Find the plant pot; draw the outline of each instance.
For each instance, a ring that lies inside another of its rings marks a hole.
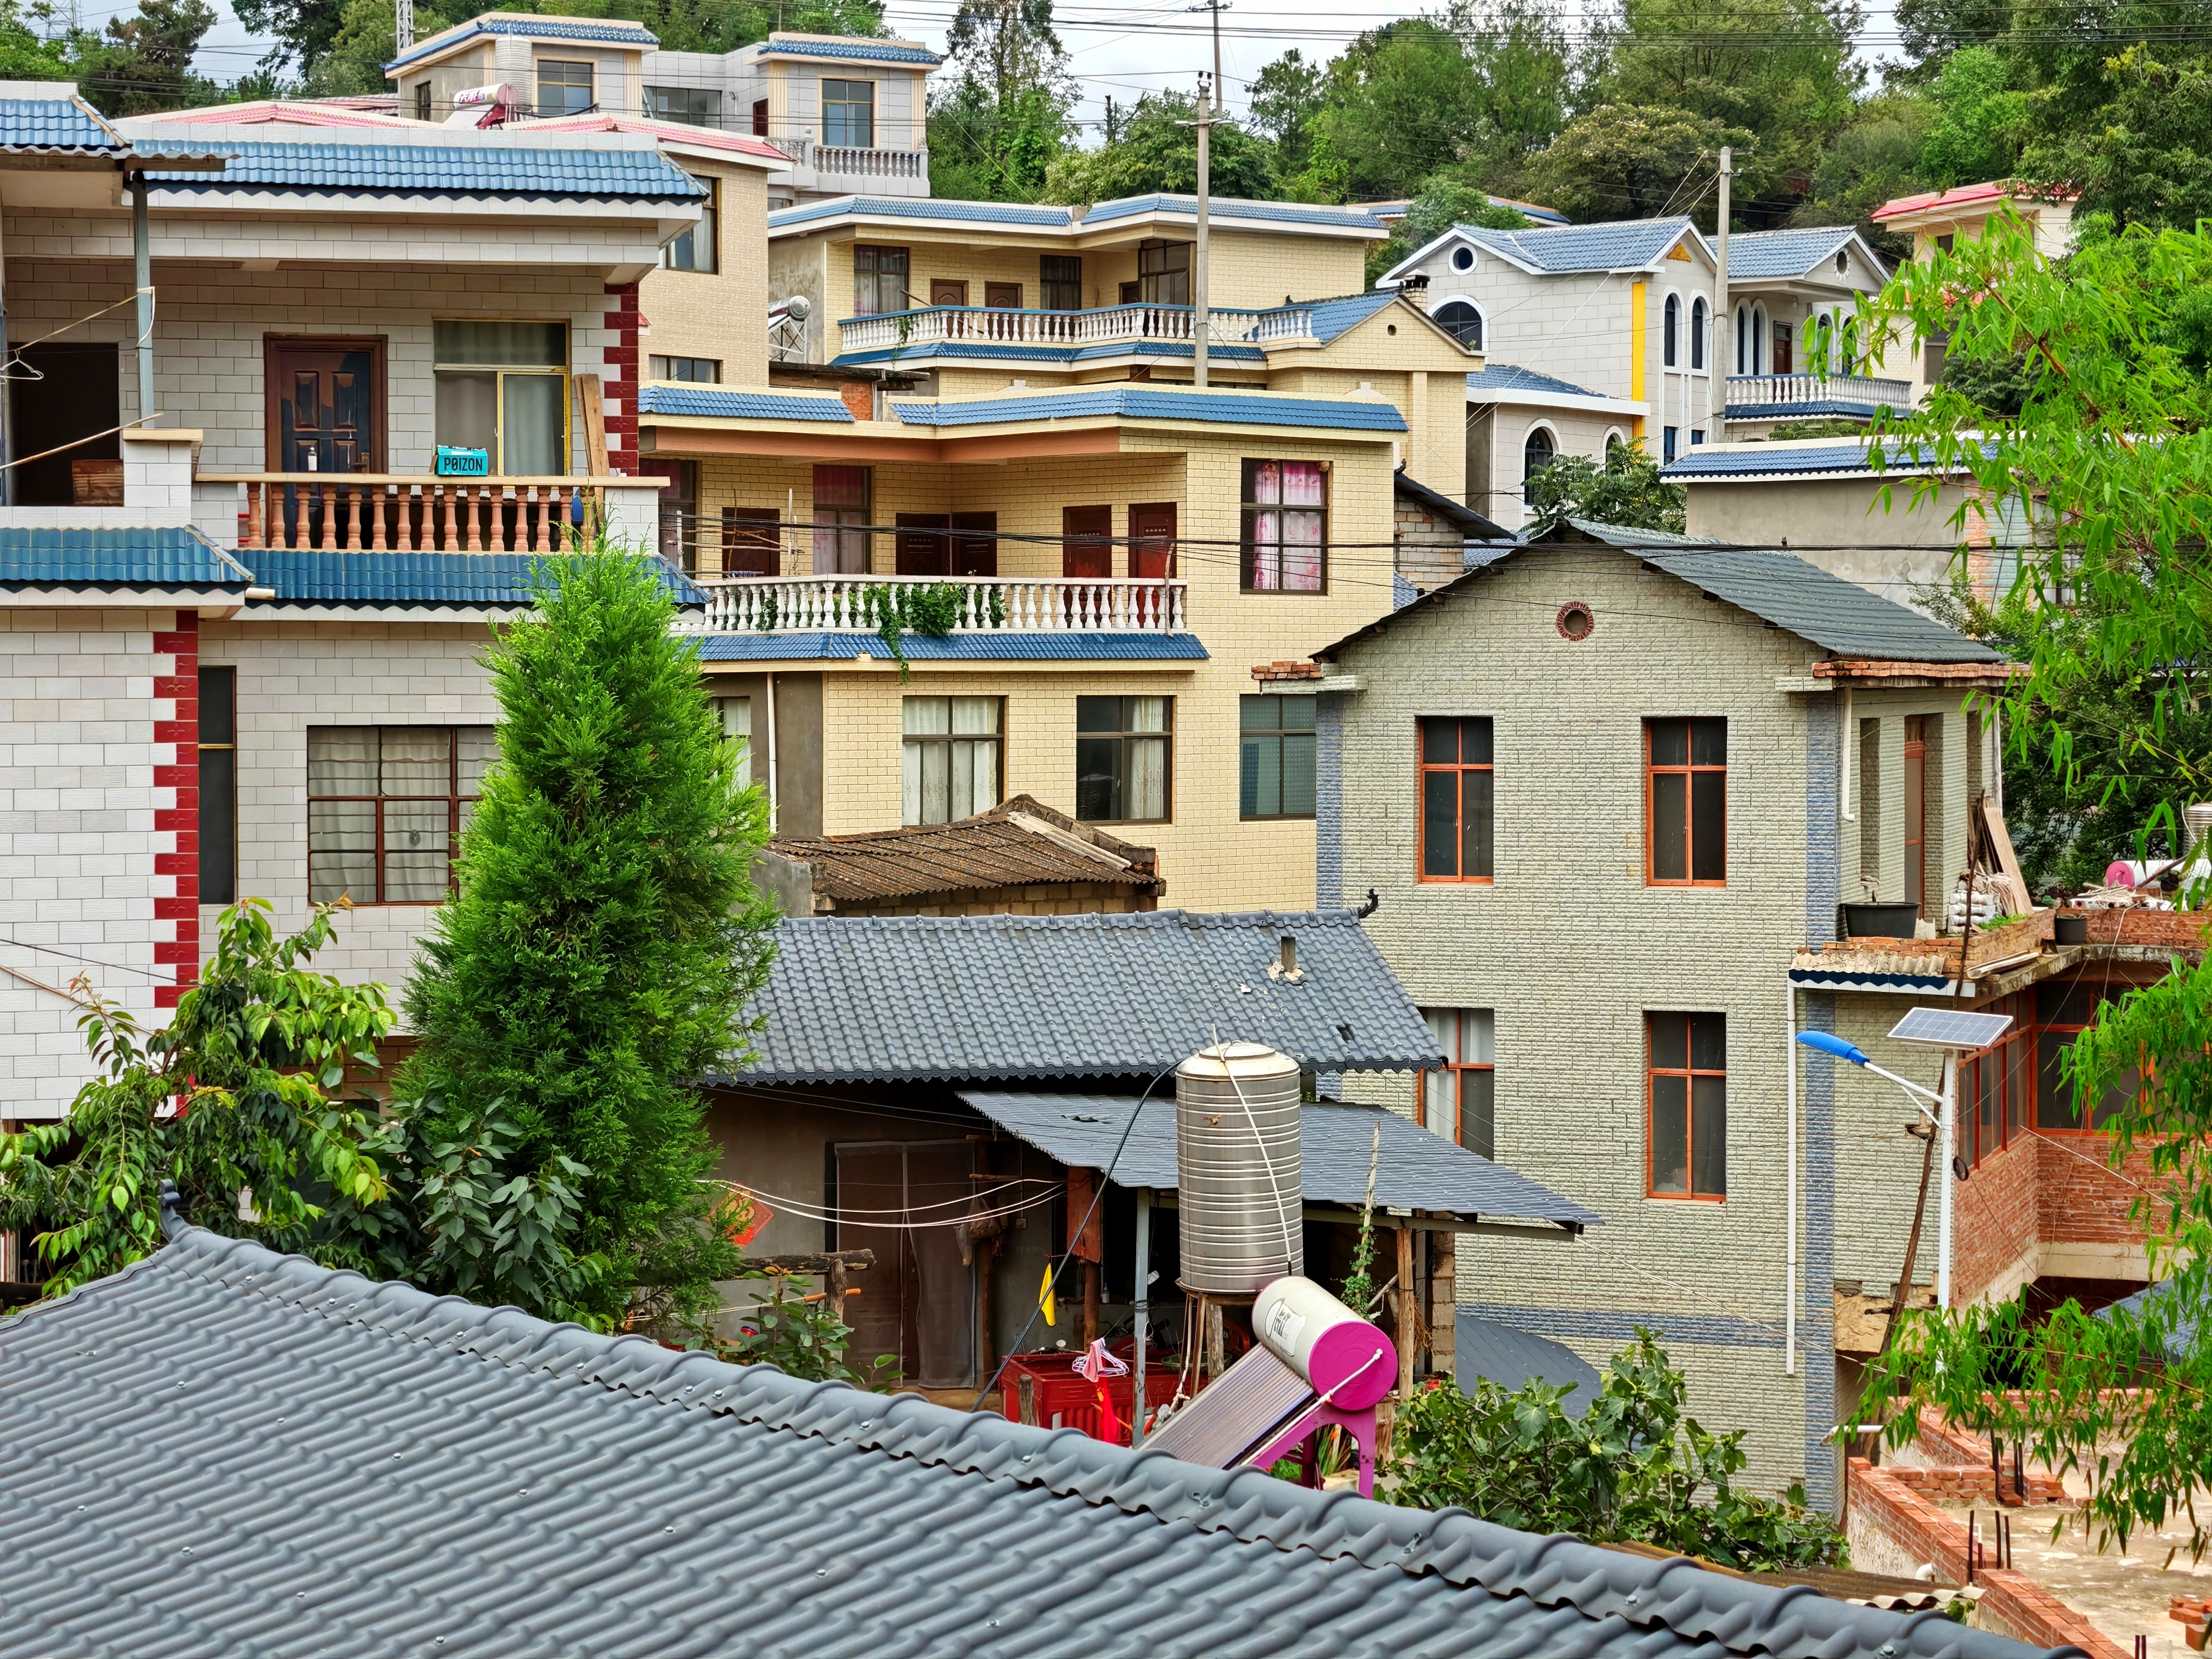
[[[1844,933],[1847,938],[1871,938],[1913,939],[1918,917],[1917,907],[1910,903],[1861,903],[1842,905]]]
[[[2086,945],[2088,939],[2088,919],[2086,915],[2061,913],[2054,920],[2054,943],[2060,946]]]

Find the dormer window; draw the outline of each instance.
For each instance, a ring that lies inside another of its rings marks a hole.
[[[585,113],[595,106],[593,66],[590,62],[540,59],[537,65],[538,86],[535,112],[540,118]]]

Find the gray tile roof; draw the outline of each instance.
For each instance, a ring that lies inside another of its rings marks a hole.
[[[717,1361],[335,1272],[194,1229],[150,1259],[0,1325],[0,1580],[9,1586],[5,1651],[92,1659],[178,1659],[198,1654],[520,1656],[589,1652],[604,1659],[1066,1656],[1545,1656],[1547,1659],[2024,1659],[2028,1649],[1929,1614],[1902,1616],[1474,1520],[1299,1488],[1255,1470],[1211,1470],[1058,1431]]]
[[[1594,398],[1604,395],[1559,378],[1518,366],[1492,362],[1483,369],[1468,374],[1465,380],[1470,390],[1505,392],[1525,392]]]
[[[1643,268],[1661,257],[1686,234],[1697,240],[1697,232],[1691,219],[1676,217],[1507,232],[1464,225],[1455,228],[1458,233],[1497,254],[1547,274],[1571,274]]]
[[[1569,1391],[1565,1407],[1571,1414],[1586,1411],[1600,1393],[1600,1372],[1562,1344],[1526,1333],[1462,1309],[1455,1310],[1454,1375],[1461,1389],[1471,1392],[1477,1378],[1488,1380],[1510,1394],[1534,1379]]]
[[[1856,231],[1849,226],[1778,230],[1732,235],[1729,248],[1729,273],[1732,281],[1802,276],[1856,240]]]
[[[1776,443],[1723,449],[1697,447],[1661,470],[1661,477],[1674,483],[1708,479],[1777,477],[1830,472],[1875,474],[1876,471],[1869,458],[1873,446],[1869,439],[1853,439],[1823,444]],[[1934,469],[1932,460],[1923,460],[1920,452],[1900,446],[1888,452],[1889,459],[1881,471],[1887,476],[1917,477]]]
[[[1322,1072],[1418,1069],[1441,1059],[1428,1029],[1351,911],[1213,914],[1164,911],[1117,915],[810,919],[781,923],[775,969],[751,1011],[765,1018],[755,1062],[736,1079],[783,1082],[934,1080],[974,1084],[1026,1079],[1151,1076],[1218,1039],[1261,1042]],[[1301,978],[1296,984],[1267,975],[1285,935],[1297,939]]]
[[[1375,1195],[1377,1205],[1462,1216],[1547,1221],[1577,1229],[1599,1224],[1603,1218],[1506,1167],[1486,1160],[1404,1118],[1378,1108],[1316,1103],[1301,1109],[1301,1176],[1305,1202],[1356,1208],[1364,1199],[1376,1127],[1382,1129]],[[1112,1170],[1116,1184],[1165,1191],[1177,1188],[1176,1133],[1170,1081],[1141,1106],[1135,1097],[976,1091],[961,1091],[960,1098],[1024,1141],[1070,1166]],[[1128,1140],[1114,1157],[1126,1127]]]

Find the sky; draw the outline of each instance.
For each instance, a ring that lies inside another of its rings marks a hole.
[[[1204,6],[1184,0],[1057,0],[1056,21],[1083,96],[1076,112],[1087,145],[1100,141],[1107,98],[1125,107],[1146,91],[1169,88],[1192,90],[1212,63],[1212,21]],[[1231,113],[1248,108],[1249,84],[1264,65],[1295,46],[1310,61],[1326,62],[1357,34],[1389,21],[1443,7],[1388,3],[1386,0],[1225,0],[1219,17],[1224,100]],[[225,83],[254,66],[268,46],[238,24],[226,0],[215,0],[222,18],[206,39],[196,61],[200,72]],[[893,32],[941,50],[957,0],[886,0],[886,21]],[[1868,4],[1860,54],[1870,64],[1897,51],[1890,0]],[[118,12],[136,11],[136,0],[78,0],[84,26],[95,27]]]

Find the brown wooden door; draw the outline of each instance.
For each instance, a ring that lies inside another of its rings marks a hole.
[[[847,1348],[848,1361],[857,1370],[866,1370],[880,1355],[899,1355],[901,1369],[910,1373],[913,1351],[910,1291],[904,1231],[898,1224],[905,1206],[904,1152],[898,1146],[877,1146],[836,1148],[836,1214],[866,1218],[863,1220],[840,1220],[835,1229],[834,1249],[873,1250],[875,1264],[853,1276],[860,1295],[848,1295],[844,1320],[852,1328]]]
[[[901,576],[943,577],[951,574],[951,547],[947,533],[951,521],[947,514],[901,513],[895,517],[895,572]]]
[[[985,306],[995,309],[1020,309],[1022,305],[1022,285],[1018,283],[986,283],[985,287]]]
[[[277,471],[359,472],[383,471],[382,343],[362,340],[297,341],[270,340],[266,357],[269,468]]]
[[[1063,507],[1063,577],[1068,579],[1107,579],[1112,576],[1112,510],[1110,506]]]
[[[775,577],[781,574],[779,514],[772,508],[725,507],[721,515],[721,569],[725,574]]]
[[[1772,326],[1772,358],[1771,368],[1773,374],[1782,375],[1793,373],[1796,331],[1790,325],[1777,321]]]
[[[861,1294],[847,1297],[848,1361],[864,1370],[880,1355],[896,1354],[905,1382],[933,1387],[958,1387],[975,1382],[972,1278],[952,1228],[929,1224],[958,1213],[972,1193],[973,1150],[966,1140],[836,1146],[836,1214],[859,1218],[837,1223],[835,1249],[874,1250],[876,1265],[854,1275]]]
[[[930,289],[930,303],[932,307],[966,307],[968,284],[964,280],[932,279]]]
[[[1130,545],[1130,575],[1140,578],[1172,578],[1176,574],[1176,503],[1171,502],[1133,504],[1128,510]]]
[[[1904,828],[1904,900],[1915,905],[1917,915],[1927,915],[1925,875],[1926,762],[1926,717],[1909,716],[1905,718],[1903,756]]]
[[[996,514],[993,512],[958,513],[951,514],[951,574],[955,576],[994,577],[998,574],[997,563]]]

